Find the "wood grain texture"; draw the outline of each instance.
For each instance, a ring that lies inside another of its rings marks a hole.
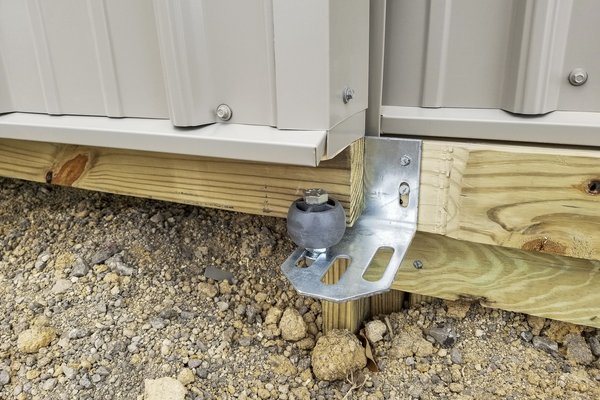
[[[418,230],[425,232],[436,233],[463,240],[590,259],[600,259],[600,160],[600,151],[545,147],[536,147],[458,142],[447,142],[426,140],[423,144],[423,153]]]
[[[433,297],[452,300],[463,299],[478,300],[482,305],[600,328],[600,261],[596,261],[506,248],[457,240],[433,234],[418,233],[413,242],[396,276],[393,289]],[[423,268],[415,269],[412,262],[416,259],[422,260]],[[384,268],[384,262],[376,263],[373,270]]]
[[[290,203],[300,196],[305,188],[322,187],[341,202],[345,209],[350,225],[360,214],[362,203],[362,172],[364,149],[363,140],[356,142],[332,160],[323,161],[318,168],[270,164],[115,149],[87,147],[37,142],[0,139],[0,175],[9,177],[126,195],[170,201],[255,214],[285,217]]]

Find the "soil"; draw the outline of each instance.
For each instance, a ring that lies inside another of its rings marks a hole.
[[[167,390],[162,398],[210,399],[214,398],[311,399],[600,399],[599,331],[470,304],[436,301],[412,306],[392,315],[375,317],[391,328],[371,345],[380,371],[365,369],[347,372],[346,379],[328,382],[316,379],[311,366],[311,351],[323,334],[320,302],[298,295],[279,271],[279,266],[294,248],[287,238],[284,220],[5,179],[0,179],[0,399],[152,399],[153,390]]]

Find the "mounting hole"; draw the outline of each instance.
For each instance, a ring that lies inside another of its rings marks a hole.
[[[600,180],[592,180],[588,183],[587,190],[587,191],[589,194],[596,195],[600,194]]]
[[[351,259],[348,257],[337,257],[333,262],[327,271],[321,279],[321,282],[326,285],[333,285],[337,283],[342,277],[345,273],[351,262]]]
[[[399,186],[399,205],[404,208],[408,207],[409,204],[410,188],[409,184],[406,182],[402,182]]]
[[[367,281],[372,282],[376,282],[380,280],[383,276],[394,253],[394,249],[390,247],[380,247],[375,254],[369,265],[365,271],[362,277]]]

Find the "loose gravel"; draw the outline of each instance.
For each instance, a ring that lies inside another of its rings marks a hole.
[[[398,313],[376,317],[367,332],[380,372],[362,368],[363,359],[353,363],[336,357],[348,354],[356,359],[359,354],[341,346],[336,337],[360,348],[360,344],[344,333],[322,334],[321,303],[298,295],[277,269],[293,249],[283,220],[44,185],[0,178],[0,313],[0,399],[226,399],[230,398],[291,399],[596,399],[600,398],[600,335],[596,330],[463,303],[441,302],[413,306]],[[311,364],[313,359],[328,376],[346,378],[329,382],[317,379]],[[340,374],[334,366],[347,366]]]

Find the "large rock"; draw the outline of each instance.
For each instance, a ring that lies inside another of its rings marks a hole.
[[[184,400],[187,392],[187,390],[183,384],[177,380],[169,377],[164,377],[159,379],[151,380],[147,379],[143,382],[145,386],[144,391],[144,400]]]
[[[311,359],[313,372],[316,377],[321,380],[331,381],[345,379],[351,372],[362,368],[366,366],[367,361],[364,349],[356,337],[350,332],[346,330],[339,330],[335,329],[330,331],[325,335],[319,338],[312,353]]]
[[[40,349],[49,345],[56,337],[56,331],[52,327],[44,326],[35,326],[24,331],[18,336],[17,345],[18,350],[25,353],[36,353]]]
[[[297,341],[302,339],[306,337],[307,331],[307,327],[306,323],[300,314],[296,309],[290,307],[285,310],[281,318],[280,322],[279,327],[281,331],[281,335],[284,340],[291,341]]]
[[[594,361],[594,357],[590,348],[587,344],[585,340],[582,336],[573,334],[569,334],[565,337],[564,341],[566,348],[566,358],[580,364],[584,365],[592,363]]]

